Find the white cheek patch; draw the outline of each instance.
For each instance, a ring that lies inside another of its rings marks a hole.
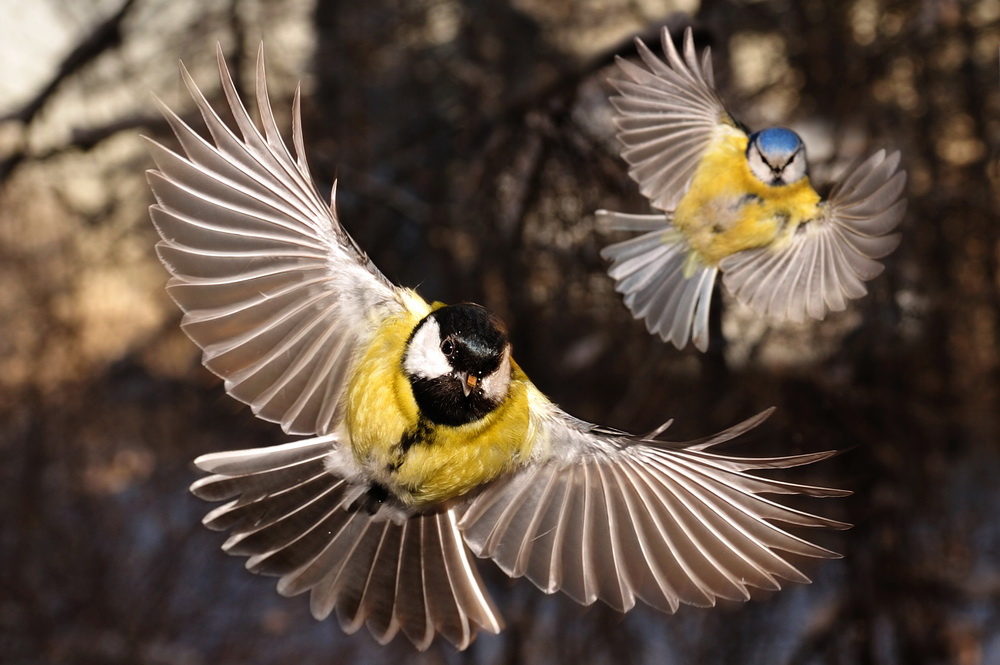
[[[491,401],[498,402],[506,396],[509,388],[511,377],[510,352],[509,345],[504,351],[502,359],[500,364],[496,370],[481,380],[480,384],[483,395]]]
[[[806,175],[807,167],[807,159],[804,150],[800,149],[795,154],[785,168],[783,175],[785,182],[790,184],[798,181]]]
[[[754,176],[759,180],[766,183],[773,177],[769,166],[764,161],[756,145],[751,147],[747,157],[750,169]]]
[[[450,373],[452,368],[447,358],[441,350],[440,329],[436,319],[428,318],[420,326],[411,339],[405,354],[403,364],[405,372],[409,375],[430,380]]]

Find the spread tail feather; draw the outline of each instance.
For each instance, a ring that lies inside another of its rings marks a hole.
[[[701,352],[708,347],[708,314],[718,268],[692,263],[691,250],[686,240],[674,230],[664,215],[629,215],[599,210],[596,216],[614,229],[645,230],[645,234],[605,247],[600,254],[612,263],[607,273],[616,281],[616,291],[622,294],[626,305],[635,317],[643,320],[649,331],[680,349],[685,347],[690,339]],[[694,265],[694,273],[687,274]]]
[[[334,471],[336,442],[328,436],[279,447],[205,455],[196,462],[201,469],[215,473],[192,484],[192,493],[207,500],[229,500],[204,517],[206,527],[232,531],[222,548],[229,554],[247,556],[246,567],[255,573],[280,577],[277,591],[287,597],[311,591],[311,610],[316,619],[324,619],[335,609],[343,629],[351,634],[366,624],[377,641],[385,644],[401,630],[419,650],[426,650],[439,632],[459,649],[467,648],[480,628],[498,634],[503,623],[477,572],[476,564],[458,529],[454,510],[407,515],[402,508],[391,515],[376,502],[363,502],[371,488],[351,482],[349,472],[341,477]]]

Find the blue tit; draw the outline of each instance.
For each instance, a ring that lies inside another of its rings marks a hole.
[[[879,150],[847,173],[823,200],[810,183],[805,147],[799,136],[787,128],[772,128],[750,134],[727,110],[715,90],[709,49],[696,56],[690,28],[685,33],[683,59],[665,28],[661,35],[666,61],[660,59],[638,38],[635,43],[645,68],[620,58],[617,62],[625,78],[611,81],[621,95],[612,98],[623,157],[640,190],[660,213],[649,215],[597,211],[597,215],[609,228],[642,232],[638,236],[606,247],[601,254],[611,262],[609,271],[633,316],[644,320],[649,331],[683,349],[690,339],[701,352],[707,350],[709,309],[715,282],[721,270],[723,284],[736,300],[769,319],[801,321],[845,309],[848,300],[866,295],[866,283],[884,270],[879,260],[894,251],[900,235],[892,233],[904,214],[905,171],[899,171],[900,155]]]
[[[246,558],[249,571],[279,577],[277,592],[287,596],[311,592],[311,613],[320,620],[335,612],[348,633],[365,625],[382,644],[401,632],[422,650],[439,634],[462,650],[480,630],[498,633],[503,622],[478,573],[475,557],[489,558],[511,577],[526,576],[547,594],[561,590],[585,605],[599,600],[624,613],[639,600],[671,613],[681,604],[712,606],[718,598],[747,600],[750,588],[778,589],[780,580],[809,581],[793,564],[795,557],[835,557],[832,552],[786,532],[786,525],[839,528],[847,525],[778,504],[760,494],[842,496],[845,492],[765,479],[750,472],[795,466],[827,458],[829,453],[758,459],[717,454],[711,449],[760,424],[767,412],[698,442],[672,443],[589,424],[562,411],[535,387],[513,359],[504,323],[481,306],[432,304],[387,280],[341,226],[334,205],[318,193],[306,162],[297,91],[292,110],[292,154],[279,133],[267,95],[262,51],[257,66],[258,129],[238,96],[219,50],[222,86],[238,134],[222,121],[182,66],[182,76],[208,127],[205,139],[159,102],[180,144],[179,152],[150,141],[157,168],[147,174],[156,199],[150,215],[161,238],[156,252],[171,275],[168,291],[183,311],[182,329],[203,351],[204,364],[224,380],[225,390],[261,417],[304,439],[272,447],[206,454],[194,462],[205,473],[190,489],[201,499],[223,502],[203,519],[210,529],[231,531],[222,549]]]

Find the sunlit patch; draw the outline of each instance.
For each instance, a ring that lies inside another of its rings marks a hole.
[[[978,161],[984,157],[987,148],[981,139],[975,135],[975,122],[968,114],[959,114],[951,117],[943,125],[942,136],[935,142],[935,150],[939,157],[956,166],[965,166]]]

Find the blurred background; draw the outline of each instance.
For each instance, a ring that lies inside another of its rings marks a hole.
[[[1000,0],[370,0],[0,0],[0,563],[0,663],[541,663],[1000,664],[1000,169]],[[753,456],[844,449],[844,455],[786,477],[853,489],[852,498],[795,504],[857,525],[845,533],[815,535],[846,558],[810,567],[814,581],[744,605],[666,615],[640,607],[624,617],[602,606],[583,608],[480,565],[509,627],[499,636],[483,635],[463,654],[442,643],[419,655],[401,638],[380,648],[365,631],[346,637],[334,621],[314,622],[305,597],[286,599],[219,549],[224,537],[199,525],[208,507],[187,493],[199,453],[285,442],[278,426],[256,421],[202,366],[163,287],[167,276],[154,256],[143,135],[170,142],[149,93],[195,119],[175,65],[182,58],[210,99],[219,100],[214,46],[221,43],[244,94],[252,94],[254,58],[263,38],[276,113],[287,128],[291,94],[301,80],[308,156],[322,192],[338,177],[340,218],[388,276],[431,299],[479,301],[499,313],[511,328],[518,360],[541,389],[576,416],[637,432],[674,417],[673,439],[707,435],[775,404],[778,413],[730,451]],[[700,46],[712,46],[718,85],[734,113],[752,128],[785,123],[804,135],[815,181],[830,182],[853,160],[882,146],[901,151],[909,177],[903,242],[864,299],[819,324],[768,326],[724,298],[710,353],[680,352],[649,336],[615,295],[597,251],[618,238],[594,225],[595,208],[647,212],[617,153],[608,101],[614,54],[634,56],[633,35],[656,41],[664,24],[676,33],[691,24]]]

